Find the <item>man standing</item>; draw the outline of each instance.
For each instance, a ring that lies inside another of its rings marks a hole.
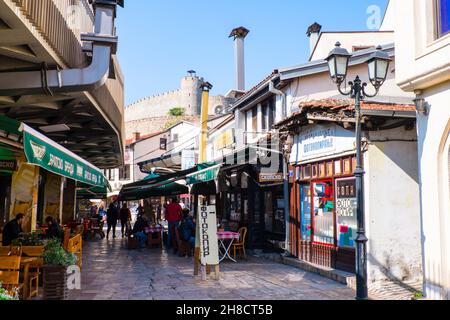
[[[171,203],[167,206],[166,211],[166,219],[168,222],[168,242],[167,244],[168,248],[171,248],[173,239],[175,236],[174,232],[174,228],[178,227],[180,222],[182,219],[182,209],[177,200],[177,198],[173,198]]]
[[[131,222],[131,212],[129,208],[128,209],[127,204],[128,203],[124,202],[122,207],[120,211],[121,230],[122,234],[122,238],[125,238],[127,232],[128,235],[129,230],[127,230],[127,225],[130,220]],[[126,234],[125,232],[126,230]]]
[[[2,245],[5,246],[10,246],[14,240],[18,239],[20,235],[23,231],[22,229],[22,225],[24,218],[24,214],[20,213],[16,215],[15,219],[12,220],[5,225],[3,232],[3,236]]]
[[[112,203],[111,203],[108,209],[107,214],[107,223],[108,227],[107,232],[107,239],[109,239],[109,235],[112,227],[113,231],[113,239],[116,238],[115,232],[116,232],[117,221],[119,218],[119,210],[116,202]]]

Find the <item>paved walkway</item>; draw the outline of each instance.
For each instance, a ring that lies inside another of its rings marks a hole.
[[[181,258],[165,250],[155,249],[128,250],[124,247],[127,241],[120,239],[85,242],[82,276],[82,290],[76,291],[71,291],[70,299],[75,300],[262,300],[352,300],[355,294],[353,290],[341,284],[314,274],[260,258],[250,257],[248,262],[231,263],[222,263],[221,268],[221,278],[218,282],[212,279],[206,282],[201,281],[200,277],[193,277],[193,258]]]

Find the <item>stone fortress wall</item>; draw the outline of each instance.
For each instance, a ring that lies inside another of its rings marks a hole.
[[[196,76],[186,76],[181,79],[180,89],[163,93],[140,100],[128,106],[125,110],[125,117],[126,135],[127,139],[131,138],[136,131],[144,135],[161,131],[168,122],[172,121],[176,118],[169,116],[169,111],[174,108],[181,108],[185,109],[185,114],[182,118],[182,120],[198,123],[198,119],[201,114],[201,104],[202,90],[200,86],[204,79]],[[209,115],[214,115],[218,114],[235,101],[234,99],[225,97],[221,95],[215,96],[210,95],[209,104]]]

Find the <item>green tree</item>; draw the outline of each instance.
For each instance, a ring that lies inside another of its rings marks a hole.
[[[185,114],[185,110],[184,108],[176,107],[177,108],[173,108],[169,110],[169,115],[171,116],[180,117],[184,115]]]

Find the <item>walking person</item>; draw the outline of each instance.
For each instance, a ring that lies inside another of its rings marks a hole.
[[[119,211],[117,207],[117,203],[116,202],[112,203],[111,203],[107,211],[107,223],[108,227],[107,232],[107,239],[109,239],[109,235],[112,227],[113,230],[113,239],[117,237],[116,236],[115,234],[117,225],[117,221],[119,218]]]
[[[126,238],[124,237],[127,236],[129,231],[127,226],[129,221],[131,221],[131,212],[126,203],[124,203],[120,211],[120,217],[122,238]]]
[[[168,241],[167,245],[169,249],[171,248],[173,239],[175,236],[174,232],[174,228],[178,227],[180,222],[182,219],[182,209],[177,200],[177,198],[173,198],[171,203],[167,206],[166,211],[166,219],[168,222]]]

